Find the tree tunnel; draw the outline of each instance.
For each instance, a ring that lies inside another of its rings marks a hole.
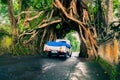
[[[78,43],[80,45],[75,47],[80,47],[80,49],[79,49],[79,57],[84,57],[84,58],[88,58],[88,54],[86,49],[87,47],[86,46],[82,39],[81,39],[79,28],[77,26],[75,26],[76,24],[75,22],[71,22],[72,24],[69,23],[69,24],[65,22],[59,24],[57,24],[56,29],[55,29],[56,39],[61,39],[64,38],[66,35],[72,31],[72,32],[75,32],[79,34],[77,36],[78,36],[81,43]],[[77,42],[77,39],[76,42]],[[59,27],[58,26],[59,26]],[[58,28],[57,28],[58,27]],[[72,35],[72,34],[71,34]],[[53,39],[54,40],[54,39]],[[70,40],[70,39],[69,40]]]
[[[81,40],[80,48],[80,52],[79,56],[82,57],[86,57],[90,58],[95,57],[93,58],[97,57],[97,44],[96,40],[97,36],[95,26],[90,24],[91,19],[90,18],[88,13],[87,6],[84,2],[84,0],[54,0],[52,4],[53,4],[53,8],[51,10],[47,11],[41,11],[39,14],[40,17],[40,14],[47,15],[45,14],[49,13],[49,16],[48,14],[46,19],[46,17],[42,19],[43,20],[39,23],[37,28],[31,30],[27,30],[20,34],[19,38],[19,42],[25,46],[28,46],[33,44],[37,45],[35,46],[36,51],[41,52],[45,42],[48,41],[53,41],[57,39],[58,38],[64,38],[68,32],[69,33],[72,30],[77,31]],[[23,22],[26,23],[31,19],[26,19],[27,20]],[[33,20],[35,18],[34,16]],[[27,39],[26,37],[27,35]]]

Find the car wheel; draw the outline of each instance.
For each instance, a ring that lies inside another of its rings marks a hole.
[[[71,57],[71,54],[68,56]]]
[[[66,59],[68,55],[66,52],[64,56]]]
[[[68,51],[67,54],[70,58],[71,56],[71,55]]]
[[[72,55],[72,51],[70,55],[69,53],[69,57],[73,56]]]
[[[48,57],[51,57],[51,52],[49,50],[48,55]]]
[[[57,54],[58,59],[59,58],[59,54]]]

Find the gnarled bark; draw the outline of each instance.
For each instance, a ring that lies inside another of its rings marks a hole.
[[[53,10],[51,11],[51,15],[48,17],[50,18],[44,19],[39,23],[38,27],[34,29],[30,32],[28,34],[29,35],[31,36],[30,38],[34,35],[36,34],[36,36],[40,34],[37,33],[37,31],[44,30],[39,37],[41,37],[42,38],[38,38],[41,40],[37,40],[39,44],[39,46],[43,46],[44,42],[47,41],[52,41],[56,39],[57,38],[61,38],[65,36],[65,34],[71,30],[71,29],[76,30],[77,30],[83,43],[81,45],[81,53],[84,54],[88,54],[84,57],[95,57],[93,56],[97,57],[97,44],[96,40],[97,34],[95,30],[94,26],[92,26],[88,24],[88,20],[90,20],[89,17],[86,5],[85,6],[84,2],[77,0],[69,0],[68,4],[66,4],[67,2],[67,0],[54,0],[53,4],[54,6]],[[59,28],[59,32],[57,32],[56,26],[59,22],[61,25],[60,30]],[[28,21],[38,17],[39,15],[38,16],[36,15],[35,17],[27,19]],[[27,32],[24,33],[20,35],[21,39],[24,35],[27,35],[27,33]],[[31,40],[32,39],[28,39],[27,43],[25,44],[28,44],[29,40]],[[59,35],[57,36],[56,34],[60,34],[60,37]],[[35,32],[35,33],[32,32],[36,31]],[[61,33],[61,34],[59,33],[60,31]],[[57,19],[56,17],[57,15]],[[80,7],[81,6],[83,7]]]
[[[18,32],[17,26],[16,19],[14,16],[14,11],[13,7],[12,0],[7,0],[8,8],[8,13],[11,25],[12,31],[12,47],[14,50],[15,44],[16,44],[18,39],[17,40]]]

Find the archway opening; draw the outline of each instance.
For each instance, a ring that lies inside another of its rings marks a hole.
[[[76,31],[72,31],[68,33],[67,33],[65,37],[63,38],[66,39],[70,40],[72,47],[72,51],[75,52],[79,52],[80,50],[80,39],[78,33]]]

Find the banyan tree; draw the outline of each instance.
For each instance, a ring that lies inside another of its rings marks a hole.
[[[80,49],[80,56],[97,57],[97,48],[98,48],[96,40],[97,37],[96,28],[92,23],[91,25],[91,20],[89,15],[88,8],[86,2],[88,1],[84,0],[53,0],[51,8],[46,10],[43,9],[36,13],[37,14],[33,16],[32,14],[34,13],[30,12],[29,8],[26,9],[26,12],[24,12],[25,16],[25,18],[23,22],[24,27],[30,26],[33,20],[36,25],[36,27],[32,29],[27,29],[22,32],[19,36],[19,43],[27,47],[32,45],[33,43],[35,46],[35,50],[40,51],[42,51],[43,46],[46,41],[53,41],[58,38],[63,38],[68,33],[72,30],[74,30],[78,32],[81,40]],[[18,15],[18,23],[19,21],[19,20],[23,13],[22,13]],[[38,19],[39,22],[34,21],[39,18],[42,17],[42,19]]]

